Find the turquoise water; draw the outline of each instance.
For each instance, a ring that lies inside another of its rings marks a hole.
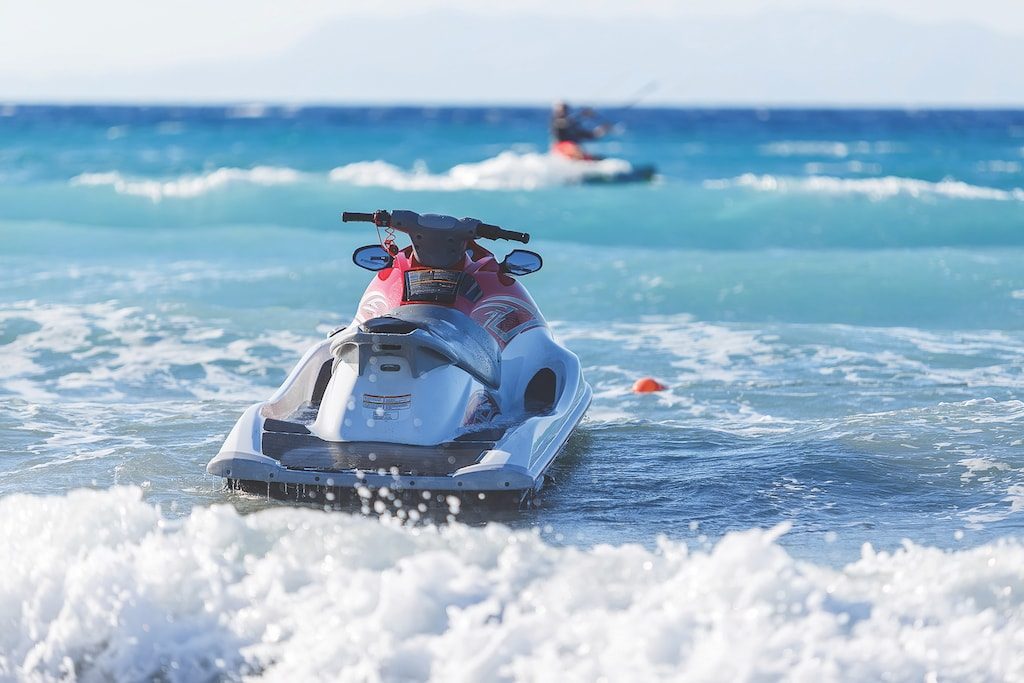
[[[405,561],[430,564],[437,544],[493,546],[488,555],[515,552],[492,520],[536,534],[518,541],[544,560],[518,559],[554,592],[579,582],[572,574],[547,574],[549,566],[582,564],[642,603],[706,560],[709,575],[775,572],[836,582],[866,576],[871,588],[843,599],[867,602],[951,658],[955,653],[914,626],[915,618],[951,628],[964,596],[934,578],[927,598],[949,612],[924,614],[908,604],[886,605],[890,575],[925,565],[968,582],[972,600],[1016,586],[996,603],[996,633],[1008,637],[1004,657],[968,658],[981,668],[952,670],[954,679],[997,680],[1024,671],[1011,643],[1022,622],[1019,544],[1024,515],[1024,112],[611,110],[620,134],[593,149],[613,157],[658,164],[660,175],[652,185],[586,186],[544,157],[546,112],[527,109],[232,109],[0,107],[0,508],[33,511],[25,521],[72,556],[93,557],[105,547],[90,524],[119,509],[130,551],[153,561],[144,534],[158,505],[171,539],[219,557],[218,523],[250,535],[232,572],[262,561],[290,565],[267,507],[291,525],[335,525],[309,541],[314,563],[346,554],[334,546],[348,535],[389,560],[348,567],[380,582]],[[338,222],[341,210],[371,211],[380,207],[468,215],[532,234],[546,267],[526,283],[562,341],[580,356],[596,395],[592,408],[558,464],[538,510],[468,517],[432,541],[386,524],[334,512],[328,521],[280,503],[223,491],[203,469],[245,406],[271,394],[305,347],[350,318],[366,277],[350,263],[352,248],[376,240],[372,229]],[[169,650],[149,640],[129,645],[124,624],[101,645],[59,638],[27,671],[59,671],[64,653],[79,664],[100,651],[118,676],[180,662],[207,676],[198,648]],[[195,608],[187,633],[204,633],[232,653],[218,671],[272,670],[272,656],[231,644],[268,637],[232,624],[230,643]],[[29,609],[0,631],[0,675],[25,660],[24,623],[52,623]],[[919,678],[931,670],[926,655],[878,659],[900,678]],[[590,563],[633,561],[666,573],[650,584]],[[40,552],[37,538],[9,525],[3,532],[17,555]],[[403,633],[459,635],[452,621],[396,626]],[[631,382],[649,374],[670,386],[658,395],[634,396]],[[27,578],[0,595],[17,602],[40,590]],[[447,604],[451,595],[413,587],[413,599]],[[987,557],[1019,568],[997,576],[979,568]],[[840,627],[827,657],[838,657],[853,637]],[[781,525],[788,533],[762,541],[751,529]],[[263,624],[297,635],[280,611]],[[897,553],[882,560],[861,550],[863,543]],[[862,651],[880,653],[888,636],[864,626],[879,637]],[[334,586],[327,578],[308,578],[311,592]],[[135,596],[160,614],[177,608]],[[724,621],[714,633],[726,639],[738,636]],[[536,642],[518,650],[524,658],[542,651]],[[62,573],[51,579],[69,590],[74,580]],[[91,495],[74,490],[135,486]],[[120,583],[97,578],[100,594]],[[82,530],[65,538],[69,516]],[[602,638],[581,635],[595,649]]]

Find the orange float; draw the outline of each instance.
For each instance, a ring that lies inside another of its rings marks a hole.
[[[665,390],[667,387],[653,378],[649,377],[644,377],[636,381],[633,386],[633,391],[636,393],[650,393]]]

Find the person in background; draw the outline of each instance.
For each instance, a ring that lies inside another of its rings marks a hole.
[[[597,139],[602,137],[608,133],[610,126],[606,124],[589,127],[582,122],[582,118],[592,117],[596,114],[592,109],[586,108],[577,113],[573,113],[566,102],[560,101],[555,103],[552,114],[551,129],[553,139],[552,152],[574,160],[597,160],[601,158],[586,153],[580,143],[584,141]]]

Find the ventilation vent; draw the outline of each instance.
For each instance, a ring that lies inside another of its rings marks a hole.
[[[527,412],[541,414],[550,412],[555,406],[557,379],[555,373],[550,368],[543,368],[536,373],[527,386],[524,398],[524,404]]]

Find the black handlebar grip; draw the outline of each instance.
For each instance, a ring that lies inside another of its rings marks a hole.
[[[525,244],[530,242],[530,235],[527,233],[511,231],[507,231],[503,230],[503,237],[506,239],[520,242]]]
[[[498,233],[501,229],[497,226],[484,223],[480,223],[477,225],[476,232],[477,236],[486,239],[498,239]]]
[[[480,223],[477,227],[477,235],[487,239],[502,239],[518,241],[524,243],[528,243],[530,239],[530,234],[505,230],[497,226],[488,224]]]
[[[370,213],[352,212],[342,212],[342,222],[374,222],[374,214]]]

